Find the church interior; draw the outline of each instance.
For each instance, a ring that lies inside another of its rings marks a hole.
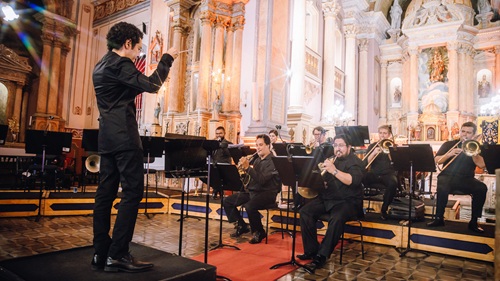
[[[395,145],[429,144],[435,153],[444,142],[459,139],[461,123],[475,122],[483,145],[498,146],[498,125],[500,117],[500,0],[106,0],[0,0],[0,268],[1,261],[92,245],[91,209],[81,204],[90,204],[98,181],[98,158],[91,158],[96,152],[85,140],[87,134],[99,128],[99,113],[92,78],[92,70],[107,51],[106,34],[114,24],[124,21],[133,24],[144,33],[142,51],[134,62],[138,70],[149,76],[154,72],[163,54],[172,47],[180,51],[166,80],[157,93],[142,93],[135,98],[136,118],[141,136],[164,138],[186,136],[216,140],[216,128],[225,127],[225,138],[233,144],[254,147],[256,136],[276,129],[281,142],[311,144],[314,127],[323,126],[327,137],[335,137],[336,127],[361,126],[368,129],[368,140],[358,150],[362,155],[369,144],[379,141],[377,130],[381,125],[390,125]],[[500,228],[493,219],[499,216],[494,171],[476,171],[476,177],[488,186],[484,222],[487,235],[452,234],[465,247],[461,249],[413,240],[413,247],[432,253],[422,259],[400,258],[393,248],[410,244],[406,225],[373,222],[368,215],[366,229],[375,233],[381,229],[398,233],[394,239],[368,234],[365,260],[360,256],[358,240],[347,246],[346,264],[340,265],[338,249],[326,269],[313,276],[296,267],[276,280],[500,280],[499,263]],[[151,202],[164,206],[151,208],[154,218],[140,216],[133,242],[168,252],[177,252],[179,214],[180,193],[192,195],[193,208],[204,206],[203,190],[207,188],[200,180],[171,178],[165,175],[164,155],[149,163],[146,182],[152,194]],[[32,152],[39,137],[45,137],[49,131],[62,140],[64,155],[59,164],[69,175],[62,180],[66,185],[57,192],[35,180],[29,189],[24,160],[42,152]],[[191,230],[185,235],[182,255],[189,258],[203,253],[206,247],[201,243],[206,231],[201,222],[191,218],[184,225]],[[470,212],[470,195],[449,197],[456,204],[447,207],[446,217],[459,222]],[[433,195],[436,191],[436,173],[424,176],[426,215],[433,215]],[[218,216],[210,213],[210,242],[219,239]],[[415,234],[443,240],[448,234],[429,232],[417,226]],[[58,198],[65,204],[77,204],[77,209],[55,209],[50,207]],[[223,239],[229,242],[232,225],[225,221]],[[483,252],[468,250],[473,242],[490,249]],[[269,225],[276,228],[281,224],[268,216]],[[56,193],[84,196],[77,200]],[[23,209],[23,204],[34,204],[36,208]],[[219,204],[215,201],[209,204],[217,210]],[[252,280],[240,276],[232,280]],[[375,200],[373,209],[380,210]]]

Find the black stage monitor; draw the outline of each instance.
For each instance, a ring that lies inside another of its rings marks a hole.
[[[8,129],[8,125],[0,125],[0,145],[4,145],[6,142],[7,135]]]
[[[343,134],[347,135],[350,140],[352,146],[357,146],[355,147],[364,146],[368,146],[370,143],[370,138],[369,133],[368,126],[338,126],[340,127],[335,127],[335,133],[336,135]]]
[[[495,170],[500,168],[500,145],[484,145],[481,149],[481,156],[483,156],[486,166],[486,168],[489,174],[495,174]]]

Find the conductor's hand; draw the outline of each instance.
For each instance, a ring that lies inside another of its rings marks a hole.
[[[167,52],[167,54],[171,55],[175,60],[178,56],[178,51],[175,47],[171,47]]]

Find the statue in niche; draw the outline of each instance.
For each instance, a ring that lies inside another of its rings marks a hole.
[[[448,141],[449,135],[448,126],[447,128],[447,123],[445,122],[443,123],[442,123],[440,127],[441,137],[441,141]]]
[[[390,11],[391,21],[391,29],[398,30],[400,29],[401,25],[401,16],[402,12],[403,12],[401,7],[399,4],[399,0],[394,0],[393,4]]]
[[[429,72],[430,76],[429,78],[431,82],[436,82],[443,81],[444,76],[443,75],[444,70],[445,66],[443,58],[439,50],[435,49],[433,53],[432,59],[430,63],[430,70]]]
[[[217,96],[213,103],[212,120],[219,120],[219,113],[221,112],[222,108],[222,101],[221,101],[219,96],[217,94]]]
[[[401,102],[401,98],[402,94],[400,89],[400,85],[396,85],[395,88],[393,96],[393,102],[395,103],[399,103]]]
[[[478,0],[477,5],[477,7],[479,14],[485,14],[491,12],[492,9],[490,4],[489,1],[490,0]]]
[[[154,110],[154,124],[159,124],[159,116],[161,111],[161,107],[159,102],[158,101],[157,105]]]
[[[418,122],[415,128],[415,140],[419,141],[420,139],[421,141],[421,135],[422,127],[420,123],[421,122]]]
[[[460,137],[459,134],[459,127],[457,123],[458,122],[455,122],[452,127],[451,130],[451,135],[453,139],[459,138]]]
[[[489,96],[491,89],[490,83],[487,79],[486,75],[482,75],[482,80],[478,81],[478,92],[479,98],[486,98]]]

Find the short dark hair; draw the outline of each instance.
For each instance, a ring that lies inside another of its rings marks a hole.
[[[278,136],[278,131],[274,129],[271,129],[268,133],[268,134],[272,134],[271,133],[277,136]]]
[[[461,127],[472,127],[473,129],[473,134],[475,134],[477,130],[477,125],[475,123],[471,122],[466,122],[464,123],[463,123]]]
[[[327,130],[325,130],[322,126],[318,126],[314,128],[313,131],[314,132],[315,130],[320,132],[322,134],[326,134]]]
[[[271,144],[270,137],[268,135],[264,134],[260,134],[256,136],[256,140],[259,139],[263,139],[266,145],[270,145]]]
[[[222,126],[220,126],[215,129],[217,130],[221,130],[225,132],[225,128]]]
[[[106,37],[108,50],[110,51],[114,49],[120,49],[124,45],[126,41],[130,39],[133,47],[143,38],[143,34],[141,30],[134,25],[126,22],[119,22],[111,27]]]
[[[340,139],[344,140],[344,141],[348,147],[349,146],[351,145],[351,144],[349,139],[347,135],[343,134],[339,134],[335,136],[333,140],[334,141],[338,139]]]
[[[387,130],[392,136],[392,126],[390,125],[382,125],[378,127],[378,130],[383,129]]]

